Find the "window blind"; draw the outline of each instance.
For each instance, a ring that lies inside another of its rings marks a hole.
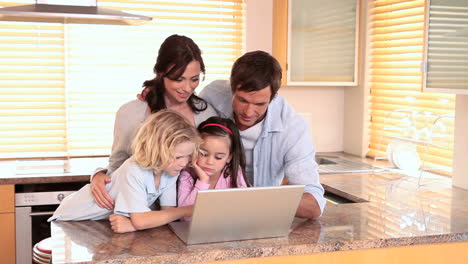
[[[437,172],[447,175],[451,173],[453,149],[453,118],[455,102],[454,96],[449,94],[427,93],[422,92],[422,78],[421,63],[423,59],[424,41],[424,22],[425,0],[378,0],[369,2],[369,19],[368,34],[369,44],[368,83],[370,90],[370,109],[369,146],[368,157],[387,157],[387,145],[397,138],[410,139],[411,144],[415,145],[423,162],[424,168],[433,169]]]
[[[468,93],[468,30],[468,1],[463,1],[453,0],[449,1],[445,0],[430,0],[429,15],[427,32],[428,30],[427,76],[425,90],[436,92]]]
[[[142,25],[64,24],[41,22],[0,21],[0,124],[0,158],[63,157],[94,156],[108,155],[111,148],[115,113],[119,106],[135,98],[140,91],[143,81],[155,77],[152,71],[160,44],[171,34],[185,35],[192,38],[200,47],[206,68],[206,76],[198,90],[214,79],[228,79],[232,64],[244,51],[244,29],[245,5],[242,0],[169,1],[99,0],[99,6],[153,17],[153,21]],[[35,3],[24,1],[0,1],[0,7]]]
[[[357,40],[356,29],[358,25],[356,22],[358,14],[357,9],[358,4],[356,0],[338,1],[334,0],[322,1],[298,0],[289,0],[290,16],[290,46],[288,80],[291,85],[312,82],[319,84],[323,84],[329,82],[339,85],[351,85],[356,83],[356,46]]]

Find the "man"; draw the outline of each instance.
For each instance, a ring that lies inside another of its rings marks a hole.
[[[310,136],[308,125],[277,92],[281,85],[282,70],[277,60],[266,52],[260,51],[253,51],[245,54],[234,63],[231,73],[230,81],[215,81],[204,88],[200,96],[215,107],[220,115],[234,120],[239,128],[246,153],[246,176],[254,186],[277,186],[282,184],[284,177],[289,184],[306,184],[305,191],[295,216],[312,219],[316,219],[322,214],[325,205],[324,190],[319,181],[318,166],[315,160],[315,152]]]

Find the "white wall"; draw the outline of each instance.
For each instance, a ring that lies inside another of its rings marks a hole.
[[[453,185],[461,188],[468,189],[468,139],[467,135],[468,127],[468,95],[456,95],[455,129],[454,150],[453,180]]]
[[[363,157],[367,154],[368,148],[368,126],[369,124],[368,111],[369,105],[368,103],[370,91],[366,84],[367,82],[365,78],[366,74],[365,69],[368,62],[363,60],[362,58],[370,58],[366,54],[366,49],[367,41],[366,36],[367,14],[366,16],[367,8],[365,1],[360,1],[361,5],[359,9],[360,14],[359,39],[359,54],[358,59],[359,70],[358,81],[359,85],[356,87],[346,87],[344,97],[344,110],[343,151],[345,152]]]
[[[338,87],[282,87],[278,93],[285,97],[288,101],[310,124],[313,141],[317,151],[322,152],[343,151],[344,98],[344,90],[348,88]],[[272,42],[273,0],[247,0],[247,2],[246,51],[259,50],[263,50],[272,53]]]
[[[249,51],[262,50],[267,52],[272,53],[272,49],[273,11],[273,0],[246,0],[247,6],[246,18],[247,22],[246,29],[246,51],[249,52]]]
[[[308,121],[311,128],[311,134],[314,146],[318,152],[330,152],[343,151],[343,137],[344,91],[343,87],[295,87],[287,86],[280,89],[279,94],[285,97],[292,106]]]

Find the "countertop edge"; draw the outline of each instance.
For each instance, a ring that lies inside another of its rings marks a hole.
[[[306,255],[342,251],[366,249],[373,249],[394,247],[411,246],[430,244],[457,242],[468,241],[468,233],[460,233],[458,234],[449,234],[401,238],[378,239],[372,240],[340,241],[316,244],[311,243],[307,244],[283,246],[256,248],[227,249],[207,251],[203,252],[183,253],[166,255],[144,256],[106,260],[97,260],[83,263],[108,264],[154,263],[168,264],[183,263],[193,263],[219,261],[228,261],[264,257],[282,257],[298,255]]]

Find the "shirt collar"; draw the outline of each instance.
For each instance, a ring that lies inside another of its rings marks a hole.
[[[265,118],[264,123],[264,131],[262,135],[262,136],[266,136],[266,133],[275,132],[279,132],[283,130],[283,123],[281,117],[281,112],[282,104],[284,103],[284,99],[278,95],[270,102]]]

